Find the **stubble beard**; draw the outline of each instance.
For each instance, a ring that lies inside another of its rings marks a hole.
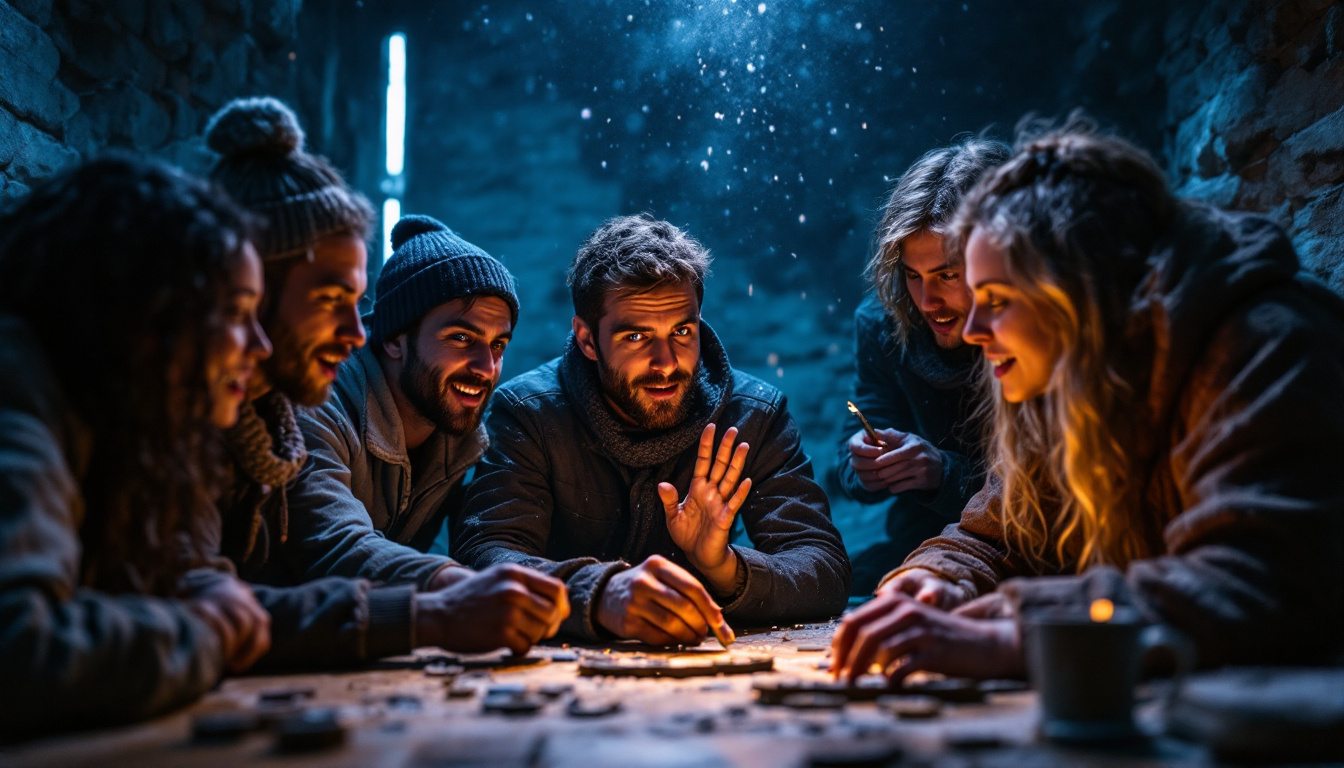
[[[650,373],[628,379],[622,377],[619,371],[607,365],[599,350],[597,360],[603,392],[617,407],[625,415],[641,428],[652,431],[665,430],[679,425],[687,419],[694,404],[694,396],[688,384],[698,377],[700,362],[689,372],[680,369],[666,377]],[[676,400],[660,401],[651,401],[641,398],[640,387],[648,385],[669,385],[680,384]]]
[[[417,413],[442,431],[454,436],[460,436],[476,430],[480,424],[494,386],[488,379],[469,374],[460,375],[445,379],[442,368],[429,366],[420,358],[415,343],[412,339],[408,345],[406,362],[398,378],[398,384],[402,393]],[[481,406],[469,409],[457,407],[450,390],[453,381],[484,390]]]

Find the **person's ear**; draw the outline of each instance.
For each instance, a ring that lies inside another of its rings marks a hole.
[[[576,315],[572,319],[572,327],[579,349],[589,360],[597,361],[598,357],[597,340],[593,331],[583,320]]]
[[[386,357],[393,360],[404,361],[408,345],[407,333],[401,333],[391,339],[385,340],[382,343],[383,351]]]

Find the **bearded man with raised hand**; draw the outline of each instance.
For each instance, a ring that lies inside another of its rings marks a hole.
[[[581,248],[568,273],[575,310],[572,334],[561,357],[500,387],[487,421],[492,444],[476,469],[462,517],[450,536],[452,554],[475,568],[510,562],[533,567],[566,580],[574,609],[562,631],[584,639],[633,638],[659,645],[699,643],[711,629],[731,643],[725,620],[747,627],[828,618],[844,609],[850,576],[849,562],[781,391],[731,367],[722,343],[699,314],[710,254],[698,243],[673,225],[643,215],[608,220]],[[752,546],[732,544],[730,532],[739,515]]]

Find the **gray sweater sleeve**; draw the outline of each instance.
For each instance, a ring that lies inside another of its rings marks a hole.
[[[282,548],[291,570],[308,580],[331,576],[357,577],[388,584],[413,584],[423,589],[436,573],[454,562],[446,557],[425,554],[386,538],[375,529],[365,505],[354,495],[351,485],[351,462],[364,459],[355,452],[365,450],[359,443],[352,424],[338,411],[335,404],[329,403],[322,408],[298,412],[298,423],[303,433],[309,457],[302,471],[288,489],[289,519],[289,539]]]
[[[189,703],[211,688],[222,674],[221,652],[215,634],[180,601],[136,595],[111,595],[77,587],[81,547],[76,528],[83,500],[50,425],[26,411],[0,407],[0,740],[44,731],[121,723],[148,718]]]
[[[479,570],[498,563],[514,563],[530,567],[566,581],[572,612],[561,628],[562,634],[590,640],[608,639],[612,636],[596,622],[596,601],[612,575],[631,566],[623,561],[602,562],[592,557],[556,561],[543,558],[550,533],[553,504],[548,467],[539,432],[525,424],[518,416],[507,392],[496,393],[488,420],[492,443],[476,467],[460,523],[450,532],[451,554],[465,564]]]

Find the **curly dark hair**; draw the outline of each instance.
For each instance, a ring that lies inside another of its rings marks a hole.
[[[169,594],[182,571],[204,558],[203,526],[212,514],[224,467],[220,440],[208,420],[210,404],[204,365],[208,339],[224,295],[228,270],[243,253],[252,223],[219,189],[160,162],[126,155],[109,155],[66,172],[35,189],[20,205],[0,216],[0,311],[24,319],[47,355],[68,406],[92,435],[92,450],[80,483],[87,511],[81,526],[84,584],[106,590]]]
[[[596,230],[580,248],[567,273],[575,314],[595,331],[603,314],[607,293],[615,291],[644,292],[666,284],[689,282],[695,289],[698,301],[703,302],[704,280],[708,273],[711,261],[710,253],[697,241],[669,222],[658,220],[646,213],[612,218]]]

